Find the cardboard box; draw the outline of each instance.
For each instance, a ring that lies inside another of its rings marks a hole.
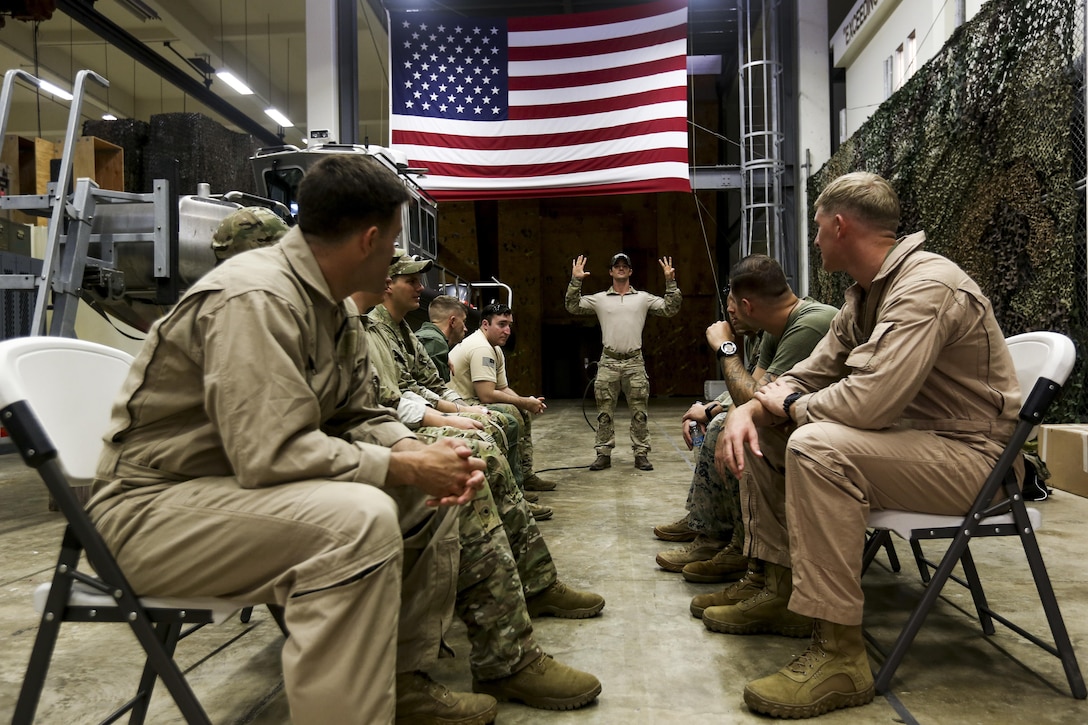
[[[1039,455],[1046,464],[1052,475],[1046,484],[1088,498],[1088,425],[1080,424],[1068,425],[1045,425],[1041,427],[1039,437]]]

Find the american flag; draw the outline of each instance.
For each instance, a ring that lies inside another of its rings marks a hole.
[[[686,71],[687,0],[660,1],[590,13],[536,17],[481,18],[430,12],[390,12],[391,146],[406,153],[412,166],[429,169],[418,182],[439,200],[466,200],[677,191],[690,192],[688,161]]]

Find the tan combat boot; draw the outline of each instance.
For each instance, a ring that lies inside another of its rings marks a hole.
[[[702,618],[705,626],[712,631],[734,634],[774,633],[794,637],[806,637],[812,633],[813,622],[811,618],[791,612],[788,605],[792,590],[791,569],[767,562],[765,566],[765,587],[755,595],[733,605],[711,607],[704,610]]]
[[[579,619],[594,617],[605,607],[605,601],[603,597],[595,593],[573,589],[557,580],[541,592],[526,599],[526,606],[530,617],[553,616],[558,618]]]
[[[507,677],[493,680],[473,681],[473,691],[490,695],[501,701],[517,701],[534,708],[553,710],[570,710],[582,707],[593,701],[601,691],[601,683],[594,675],[574,669],[555,660],[550,655],[544,654],[527,667]]]
[[[749,683],[744,689],[744,699],[749,709],[779,718],[806,718],[820,715],[832,710],[868,704],[874,697],[873,678],[860,625],[842,625],[816,619],[809,648],[789,664],[774,674]]]
[[[689,520],[687,515],[681,519],[672,523],[655,526],[653,530],[654,535],[659,539],[667,541],[682,542],[686,542],[694,540],[699,533],[689,528]]]
[[[523,483],[523,490],[538,492],[542,491],[546,492],[556,490],[556,482],[541,479],[536,473],[532,473],[525,477]]]
[[[691,614],[697,618],[702,618],[706,608],[736,604],[755,595],[765,587],[765,574],[763,561],[756,559],[749,559],[747,570],[743,578],[718,592],[698,595],[692,599],[690,607]]]
[[[709,560],[690,562],[683,567],[682,574],[685,580],[693,582],[704,583],[732,581],[741,579],[747,571],[748,559],[743,553],[743,530],[738,528],[734,529],[732,538],[728,545],[717,553]]]
[[[684,567],[693,562],[710,560],[726,546],[725,542],[699,534],[694,540],[683,546],[663,551],[657,555],[656,562],[664,570],[678,573],[683,571]]]
[[[497,702],[491,695],[453,692],[424,673],[417,671],[396,674],[396,723],[406,725],[486,725],[493,722],[497,713]]]

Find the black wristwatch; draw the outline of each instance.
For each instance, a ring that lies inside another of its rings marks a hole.
[[[785,397],[783,404],[783,409],[785,416],[788,420],[792,420],[790,413],[791,406],[802,396],[802,392],[793,392]]]
[[[716,352],[716,354],[719,359],[727,357],[731,357],[737,354],[738,348],[735,342],[731,341],[725,341],[720,346]]]

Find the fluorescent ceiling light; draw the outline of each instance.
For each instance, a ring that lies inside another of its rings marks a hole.
[[[141,21],[153,20],[157,20],[161,19],[155,10],[141,0],[116,0],[120,5],[130,12]]]
[[[111,113],[107,113],[102,115],[102,120],[112,121],[117,120],[117,117]]]
[[[253,91],[244,83],[230,72],[224,70],[216,73],[216,76],[236,92],[242,95],[252,95]]]
[[[284,128],[294,127],[294,124],[282,113],[274,108],[268,108],[264,111],[270,118],[277,122],[278,125]]]
[[[51,94],[64,100],[69,101],[73,100],[73,96],[72,94],[45,80],[39,80],[39,86],[40,90]]]

